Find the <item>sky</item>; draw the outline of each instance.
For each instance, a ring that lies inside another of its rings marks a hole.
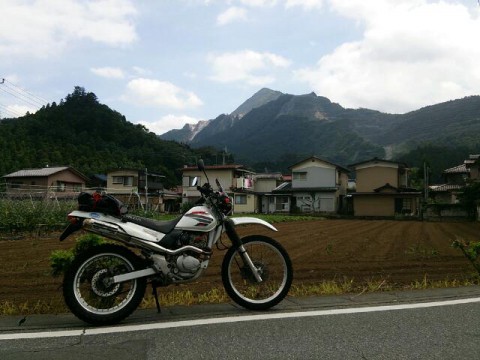
[[[132,123],[140,123],[157,134],[232,112],[255,93],[265,87],[285,93],[299,95],[313,92],[347,108],[367,108],[389,113],[404,113],[434,104],[480,93],[480,0],[141,0],[0,0],[0,118],[21,116],[27,112],[33,113],[46,103],[58,103],[79,86],[95,94],[100,102],[121,113]]]

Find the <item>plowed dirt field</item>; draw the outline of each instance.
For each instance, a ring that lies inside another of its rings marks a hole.
[[[283,223],[275,224],[279,231],[275,233],[258,226],[249,226],[239,229],[240,235],[261,234],[273,237],[283,244],[291,256],[294,268],[294,284],[310,284],[325,280],[349,278],[358,282],[385,279],[390,283],[401,285],[423,280],[426,275],[429,280],[456,279],[463,279],[472,275],[475,271],[459,250],[451,247],[451,242],[458,237],[470,241],[480,241],[480,222],[463,222],[441,223],[431,222],[376,220],[321,220],[313,221]],[[63,301],[61,295],[61,278],[55,278],[50,275],[49,257],[53,250],[72,248],[74,244],[74,236],[61,243],[58,239],[58,232],[47,236],[25,237],[13,240],[3,233],[0,239],[0,303],[7,301],[13,304],[22,304],[28,301],[30,309],[38,303],[46,303],[63,308]],[[184,286],[199,290],[221,285],[220,266],[223,256],[223,251],[216,251],[205,274],[195,283]],[[171,287],[161,291],[168,291],[179,287]]]

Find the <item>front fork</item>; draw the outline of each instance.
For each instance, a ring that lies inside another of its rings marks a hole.
[[[257,282],[262,282],[263,280],[259,273],[258,269],[255,266],[247,252],[241,240],[236,231],[233,222],[229,219],[224,220],[225,228],[226,233],[232,242],[235,247],[237,247],[239,253],[243,260],[245,265],[250,269],[255,278]]]

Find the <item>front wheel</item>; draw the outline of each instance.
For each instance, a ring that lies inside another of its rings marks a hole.
[[[114,324],[129,316],[139,305],[145,293],[146,283],[145,278],[139,278],[120,283],[113,283],[114,276],[141,269],[142,264],[139,257],[125,247],[111,244],[107,244],[94,247],[80,254],[73,262],[65,274],[63,285],[63,293],[65,301],[72,313],[82,320],[91,324],[98,325]]]
[[[259,278],[255,276],[247,263],[241,253],[242,248],[234,246],[227,251],[222,264],[222,278],[223,284],[228,295],[238,304],[250,310],[264,310],[274,306],[284,299],[290,288],[293,278],[293,270],[290,258],[284,248],[276,241],[268,237],[255,235],[242,238],[243,246],[257,271]]]

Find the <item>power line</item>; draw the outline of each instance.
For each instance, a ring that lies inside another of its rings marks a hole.
[[[15,92],[27,95],[31,98],[35,100],[43,105],[45,105],[50,102],[49,101],[26,90],[14,84],[6,79],[2,79],[4,84],[9,88],[13,89]]]
[[[22,103],[34,108],[37,109],[48,104],[48,100],[34,94],[14,84],[5,78],[0,78],[0,91],[14,98]],[[4,111],[5,112],[9,113],[15,117],[23,116],[24,115],[4,105],[0,104]]]
[[[4,87],[0,87],[0,91],[2,91],[28,104],[29,105],[36,107],[40,107],[44,105],[43,103],[40,103],[26,97],[22,94],[14,92],[9,89]]]
[[[13,110],[5,105],[0,103],[0,113],[3,112],[10,114],[13,117],[17,117],[22,116],[24,115],[19,113],[14,110]]]

